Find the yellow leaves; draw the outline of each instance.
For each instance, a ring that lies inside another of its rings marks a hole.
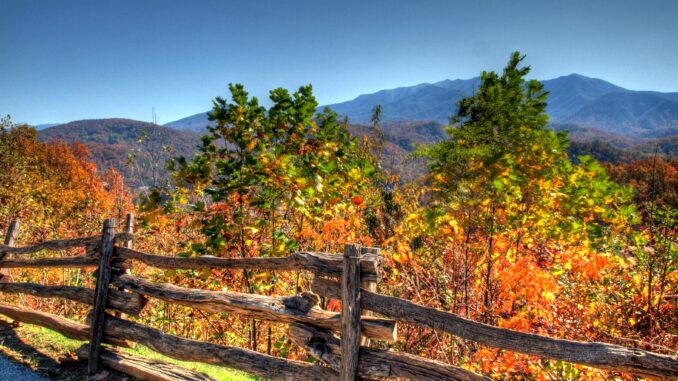
[[[399,241],[396,246],[396,250],[392,256],[393,260],[398,263],[403,264],[410,262],[411,258],[411,251],[409,247],[405,244]]]
[[[542,294],[542,298],[546,301],[550,303],[554,302],[555,300],[555,295],[553,292],[549,291],[543,291]]]
[[[355,168],[351,168],[348,172],[348,176],[351,180],[356,181],[357,181],[362,179],[362,174],[361,169],[353,167]]]
[[[162,228],[168,225],[171,221],[170,217],[166,215],[160,210],[155,210],[144,214],[143,219],[150,225],[156,228]]]
[[[394,261],[398,263],[403,264],[407,263],[408,261],[407,255],[400,254],[398,253],[394,253],[392,257]]]
[[[173,278],[176,274],[176,270],[171,269],[173,270],[168,270],[164,271],[164,277],[167,278]]]
[[[598,205],[596,205],[595,207],[594,205],[593,212],[595,213],[602,214],[606,212],[606,209]]]
[[[247,150],[251,151],[255,148],[257,144],[257,140],[256,139],[252,139],[247,145]]]
[[[440,174],[435,174],[437,175],[433,176],[434,181],[441,183],[442,183],[446,181],[446,177],[444,175]]]

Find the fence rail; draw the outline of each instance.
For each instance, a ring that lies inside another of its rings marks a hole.
[[[637,349],[628,348],[616,345],[594,342],[580,342],[553,338],[501,328],[473,321],[451,313],[419,305],[403,299],[373,293],[366,290],[361,290],[361,303],[365,308],[400,321],[421,325],[445,332],[492,347],[542,357],[585,365],[602,369],[622,371],[648,377],[670,377],[678,380],[678,358]],[[331,280],[316,278],[312,286],[313,291],[322,296],[338,298],[341,291],[341,285]]]
[[[383,258],[377,249],[347,244],[343,256],[323,253],[302,252],[279,258],[219,258],[213,257],[181,258],[149,254],[131,249],[133,217],[128,216],[124,233],[115,233],[115,220],[106,220],[102,235],[68,240],[49,241],[20,248],[14,247],[21,223],[12,221],[0,251],[0,268],[96,267],[96,289],[8,282],[0,272],[0,292],[26,294],[44,298],[62,298],[93,306],[86,324],[77,323],[59,316],[0,303],[0,313],[13,319],[50,328],[72,338],[91,342],[78,351],[78,357],[88,361],[89,375],[93,378],[103,365],[142,379],[155,380],[210,380],[207,376],[162,362],[134,358],[112,348],[102,347],[101,342],[127,347],[130,342],[140,343],[160,353],[179,360],[195,361],[234,368],[268,379],[301,380],[354,380],[358,378],[407,378],[417,380],[490,380],[483,375],[414,355],[370,348],[370,340],[396,341],[398,321],[412,323],[448,333],[492,347],[657,379],[678,380],[678,358],[610,344],[578,342],[519,332],[483,324],[443,311],[419,305],[409,301],[376,293],[376,284],[382,276]],[[149,297],[210,312],[236,313],[254,319],[288,323],[290,339],[318,360],[321,365],[278,358],[246,349],[192,340],[174,335],[122,318],[119,314],[138,315],[147,303]],[[311,292],[279,297],[221,291],[198,290],[165,283],[156,283],[128,273],[133,260],[161,269],[193,269],[212,268],[308,271],[315,274]],[[60,250],[85,247],[85,256],[16,259],[11,256],[36,253],[45,250]],[[318,306],[319,296],[342,300],[342,313],[324,311]],[[115,310],[119,316],[109,315],[105,310]],[[374,317],[373,312],[386,318]]]
[[[122,247],[115,247],[116,257],[127,260],[136,260],[154,267],[164,269],[192,269],[213,268],[246,269],[257,268],[255,269],[289,271],[298,270],[309,271],[321,276],[342,277],[343,261],[341,256],[325,253],[303,252],[294,253],[286,257],[276,258],[261,257],[249,258],[221,258],[209,256],[204,256],[193,258],[184,258],[153,255]],[[362,280],[373,282],[381,278],[382,266],[382,257],[373,255],[364,258],[360,263]]]

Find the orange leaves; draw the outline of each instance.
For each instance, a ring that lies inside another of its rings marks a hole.
[[[252,139],[246,146],[247,150],[251,151],[252,150],[256,147],[257,143],[257,141],[256,139]]]
[[[609,266],[620,266],[623,262],[616,261],[611,263],[608,254],[598,252],[589,250],[578,250],[572,255],[563,255],[563,259],[567,261],[564,268],[570,268],[571,276],[576,278],[581,277],[586,280],[595,281],[599,281],[607,270]]]
[[[341,301],[335,299],[331,299],[328,303],[326,308],[328,311],[332,311],[337,312],[341,311]]]
[[[34,130],[27,127],[16,127],[9,130],[3,130],[0,135],[0,192],[3,202],[0,214],[7,218],[22,217],[26,223],[35,226],[50,226],[49,234],[56,232],[76,235],[101,228],[92,223],[98,223],[102,215],[120,217],[131,209],[130,197],[118,171],[110,170],[100,177],[94,164],[89,161],[89,152],[83,145],[76,143],[69,145],[62,142],[43,143],[38,140]]]

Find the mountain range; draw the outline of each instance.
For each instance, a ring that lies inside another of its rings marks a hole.
[[[650,156],[657,150],[661,155],[678,156],[678,93],[668,93],[628,90],[605,81],[574,74],[542,82],[550,93],[548,108],[552,128],[557,131],[567,131],[571,141],[570,151],[571,155],[591,154],[599,160],[617,162],[628,161]],[[358,136],[369,134],[372,109],[377,103],[382,106],[382,125],[385,138],[383,157],[384,166],[397,171],[405,178],[411,178],[422,172],[422,164],[408,159],[408,153],[414,150],[418,144],[436,142],[446,138],[445,121],[455,110],[457,100],[472,94],[480,82],[478,78],[466,80],[451,80],[381,91],[360,96],[350,101],[328,106],[349,119],[351,133]],[[53,126],[38,126],[40,138],[44,140],[81,141],[91,150],[93,159],[102,170],[112,166],[123,172],[126,178],[133,178],[133,186],[143,186],[163,180],[159,174],[167,158],[174,156],[193,156],[199,141],[199,135],[209,123],[205,112],[159,126],[135,120],[114,118],[77,121]]]
[[[605,81],[576,74],[541,81],[549,93],[547,110],[552,124],[571,124],[596,129],[604,132],[628,137],[657,138],[678,134],[678,92],[668,93],[628,90]],[[381,104],[383,120],[434,120],[444,124],[456,110],[456,103],[463,97],[472,95],[473,91],[479,84],[479,77],[467,80],[451,80],[381,91],[372,94],[362,95],[350,101],[329,105],[333,110],[355,122],[368,122],[374,105]]]
[[[599,130],[605,133],[635,138],[661,138],[678,134],[678,92],[666,93],[651,91],[639,91],[629,90],[600,79],[575,74],[542,81],[549,94],[547,112],[553,125],[567,124]],[[433,83],[425,83],[412,86],[379,91],[371,94],[366,94],[345,102],[327,105],[342,116],[347,116],[352,123],[369,123],[374,106],[378,104],[382,106],[382,121],[434,121],[445,124],[456,110],[456,103],[464,97],[472,95],[480,82],[478,77],[470,79],[445,80]],[[165,124],[170,128],[202,132],[209,122],[204,112]]]
[[[187,131],[180,131],[150,123],[130,119],[112,118],[103,119],[81,120],[42,129],[38,131],[39,138],[44,141],[52,141],[56,140],[70,142],[78,141],[84,144],[90,151],[92,160],[96,163],[98,168],[102,171],[112,167],[121,172],[129,184],[135,187],[150,186],[156,185],[168,179],[164,166],[169,157],[180,156],[192,157],[199,143],[199,134]]]

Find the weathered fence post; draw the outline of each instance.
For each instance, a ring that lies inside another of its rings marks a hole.
[[[128,213],[126,217],[125,228],[125,233],[131,236],[134,232],[134,213]],[[126,239],[123,243],[123,246],[127,248],[132,248],[132,242],[134,242],[130,239]]]
[[[380,249],[373,247],[363,247],[361,250],[361,256],[364,257],[370,254],[376,257],[380,255]],[[367,281],[363,281],[361,284],[361,288],[371,292],[376,292],[376,288],[377,284],[376,282]],[[360,345],[367,347],[370,345],[371,341],[369,338],[363,335],[361,339]],[[370,311],[364,311],[366,316],[373,316],[373,313]],[[363,310],[362,306],[360,310]]]
[[[360,245],[354,244],[345,244],[343,263],[342,283],[341,346],[341,358],[340,381],[352,381],[356,380],[359,357],[361,331],[360,304],[360,269],[361,249]]]
[[[134,232],[134,213],[128,213],[126,217],[125,228],[125,233],[131,236]],[[130,249],[132,248],[132,239],[127,239],[123,242],[123,246]],[[118,311],[116,311],[114,316],[121,318],[125,318],[125,314]],[[129,268],[120,272],[123,274],[130,274]],[[126,290],[122,287],[118,287],[119,290],[124,292]]]
[[[102,234],[100,260],[98,271],[98,276],[96,282],[95,299],[91,324],[90,341],[88,361],[88,376],[92,377],[100,370],[100,358],[101,346],[104,330],[105,311],[111,277],[111,264],[114,248],[116,220],[112,218],[104,220]]]
[[[15,219],[11,221],[5,236],[4,245],[8,247],[13,247],[15,244],[19,234],[21,223],[20,219]],[[0,269],[0,280],[7,274],[6,270]],[[6,254],[1,252],[0,253],[0,261],[4,258]]]

